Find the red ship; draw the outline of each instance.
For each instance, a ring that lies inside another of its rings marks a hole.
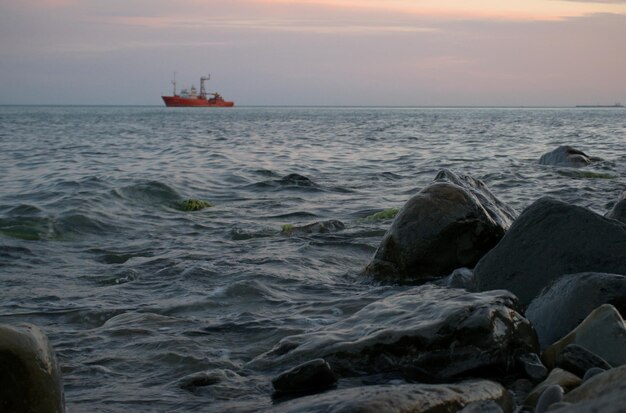
[[[189,90],[185,89],[181,90],[180,95],[176,93],[176,82],[175,77],[172,82],[173,86],[173,96],[161,96],[167,107],[234,107],[234,101],[225,101],[219,93],[206,93],[204,82],[210,79],[210,75],[208,76],[202,76],[200,79],[200,91],[199,95],[193,85]]]

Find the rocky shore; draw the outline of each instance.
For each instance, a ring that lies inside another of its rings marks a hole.
[[[379,299],[341,321],[318,330],[287,337],[247,364],[246,369],[273,376],[273,411],[280,412],[562,412],[621,412],[626,401],[626,325],[623,319],[626,308],[626,191],[603,216],[587,209],[546,197],[537,200],[519,214],[501,201],[478,179],[444,170],[400,209],[363,275],[373,282],[407,284],[405,291]],[[54,354],[44,335],[36,326],[0,326],[0,358],[3,371],[0,375],[0,411],[23,412],[64,412],[61,378]],[[570,147],[561,147],[541,157],[540,164],[582,168],[595,159]],[[337,220],[283,229],[283,233],[340,231],[346,226]]]

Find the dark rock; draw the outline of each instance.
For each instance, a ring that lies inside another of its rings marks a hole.
[[[564,336],[572,330],[597,307],[605,303],[612,304],[623,314],[626,310],[626,276],[615,274],[594,273],[564,274],[543,290],[529,305],[525,314],[536,329],[541,348],[544,348]]]
[[[570,167],[580,167],[585,166],[591,163],[592,159],[583,152],[569,146],[559,146],[559,147],[550,152],[542,155],[539,160],[539,163],[543,165],[563,166]]]
[[[562,350],[557,359],[557,366],[563,369],[571,372],[581,377],[591,368],[598,367],[606,370],[611,369],[611,366],[602,358],[590,351],[579,345],[573,344],[569,344]]]
[[[507,291],[497,291],[473,294],[463,290],[424,285],[371,303],[351,316],[334,324],[319,330],[282,339],[276,347],[249,363],[248,367],[266,370],[281,366],[285,368],[316,358],[324,358],[340,377],[393,372],[399,372],[406,377],[435,381],[463,375],[481,368],[501,374],[515,365],[513,354],[537,352],[538,346],[533,328],[517,311],[517,302],[515,297]]]
[[[535,409],[535,413],[547,413],[548,409],[552,404],[560,402],[563,398],[564,392],[563,388],[560,385],[556,384],[547,387],[542,393],[537,402]]]
[[[308,392],[326,388],[332,386],[337,382],[337,378],[330,366],[324,359],[316,359],[297,366],[290,370],[281,374],[272,380],[272,384],[277,393],[295,393]]]
[[[473,286],[473,271],[470,269],[464,267],[455,269],[449,276],[444,279],[442,284],[448,287],[453,288],[463,288],[468,289]]]
[[[605,216],[608,218],[617,220],[626,223],[626,191],[621,194],[621,195],[613,207]]]
[[[474,270],[474,277],[477,290],[508,289],[518,296],[522,305],[526,306],[550,282],[561,275],[590,271],[620,274],[626,274],[626,225],[614,220],[604,218],[587,209],[545,197],[531,204],[513,224],[502,240],[480,260]]]
[[[526,374],[533,382],[539,382],[545,379],[548,375],[548,371],[541,361],[539,357],[536,353],[526,353],[521,355],[516,359],[521,368]]]
[[[396,281],[422,281],[450,274],[455,269],[461,267],[473,267],[479,259],[497,243],[502,237],[514,218],[515,212],[496,198],[487,188],[484,183],[469,176],[457,175],[447,170],[443,170],[437,175],[434,182],[407,201],[394,220],[390,228],[385,235],[372,261],[364,272],[381,279]]]
[[[405,413],[411,412],[433,413],[456,412],[471,403],[478,401],[493,401],[505,412],[510,412],[512,408],[512,403],[508,392],[499,384],[484,380],[473,380],[454,384],[428,385],[424,384],[380,385],[351,388],[332,391],[317,395],[300,398],[274,406],[271,412],[278,413]]]
[[[581,383],[581,379],[575,375],[559,368],[555,368],[550,373],[546,379],[535,387],[529,394],[525,400],[523,405],[534,409],[540,397],[545,390],[551,386],[558,385],[566,392],[578,387]]]
[[[288,235],[304,234],[323,233],[327,233],[339,231],[345,229],[345,225],[341,221],[335,220],[328,220],[305,225],[303,226],[283,225],[282,229],[282,233]]]
[[[583,383],[587,381],[596,375],[605,372],[606,370],[599,367],[593,367],[586,371],[583,378]]]
[[[595,310],[574,330],[557,342],[546,348],[542,355],[542,360],[547,367],[550,368],[557,364],[558,356],[568,344],[577,344],[585,348],[605,360],[612,366],[618,366],[626,364],[626,327],[621,316],[614,306],[608,304],[604,304]]]
[[[279,182],[281,185],[296,186],[303,186],[307,187],[316,186],[316,184],[309,178],[300,174],[292,173],[281,178]]]
[[[54,352],[45,335],[37,326],[26,324],[16,326],[0,325],[0,412],[40,412],[61,413],[65,411],[64,404],[64,396],[61,375]]]
[[[485,401],[479,401],[470,403],[457,413],[503,413],[502,407],[499,404],[492,400],[487,400]]]
[[[557,412],[564,413],[566,412],[579,413],[585,412],[620,413],[626,411],[626,366],[621,366],[596,375],[581,385],[564,396],[563,400],[572,404],[553,411]]]

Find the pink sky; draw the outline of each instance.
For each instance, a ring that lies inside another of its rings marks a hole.
[[[504,0],[385,0],[237,0],[219,1],[184,0],[178,1],[152,0],[0,0],[0,71],[3,81],[0,103],[117,104],[160,104],[160,94],[170,92],[169,81],[175,70],[181,85],[197,84],[201,74],[212,73],[211,88],[242,105],[562,105],[626,102],[626,0],[616,1]]]

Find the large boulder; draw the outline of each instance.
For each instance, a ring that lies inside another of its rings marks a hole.
[[[512,401],[510,395],[500,384],[484,380],[473,380],[454,384],[429,385],[425,384],[381,385],[342,389],[318,395],[305,397],[283,403],[273,407],[271,411],[277,413],[404,413],[412,412],[433,413],[456,412],[468,404],[480,401],[494,401],[505,412],[510,412],[512,408]]]
[[[559,278],[541,292],[529,305],[525,314],[536,329],[539,340],[540,346],[544,348],[566,335],[584,320],[594,309],[603,304],[613,304],[622,314],[626,314],[626,276],[616,274],[594,273],[567,274]]]
[[[282,339],[272,350],[258,357],[248,364],[249,368],[267,370],[289,368],[311,359],[324,358],[339,377],[358,376],[364,374],[393,373],[412,379],[437,381],[462,376],[481,369],[486,372],[499,374],[515,367],[514,355],[538,351],[538,346],[534,330],[528,321],[519,314],[516,297],[506,291],[495,291],[483,293],[469,293],[464,290],[425,285],[371,303],[349,317],[323,329]]]
[[[614,219],[626,223],[626,191],[621,194],[621,195],[616,202],[613,207],[605,216],[608,218]]]
[[[474,281],[476,290],[506,289],[512,291],[520,300],[523,305],[527,306],[545,286],[561,275],[592,271],[619,274],[626,274],[626,225],[618,221],[605,218],[587,209],[562,202],[545,196],[533,203],[519,216],[501,241],[479,261],[474,270]]]
[[[60,370],[58,366],[54,352],[45,335],[37,326],[26,324],[16,326],[6,325],[0,325],[0,412],[36,413],[40,412],[53,413],[59,413],[64,412],[64,396]]]
[[[461,267],[471,267],[502,238],[515,216],[515,211],[501,202],[490,192],[482,181],[463,175],[457,175],[447,170],[442,170],[431,184],[407,201],[394,220],[390,228],[385,235],[372,261],[367,267],[365,272],[381,279],[395,281],[422,281],[437,277],[445,276],[455,269]]]
[[[539,158],[539,163],[543,165],[563,166],[570,167],[580,167],[588,165],[592,162],[591,158],[583,152],[570,146],[559,146],[559,147],[550,152],[544,154]]]
[[[566,347],[571,344],[576,344],[583,347],[606,361],[612,366],[620,366],[626,364],[626,326],[623,319],[615,307],[609,304],[604,304],[593,311],[581,324],[560,340],[546,348],[542,355],[542,360],[547,367],[552,368],[557,364],[559,356]]]

